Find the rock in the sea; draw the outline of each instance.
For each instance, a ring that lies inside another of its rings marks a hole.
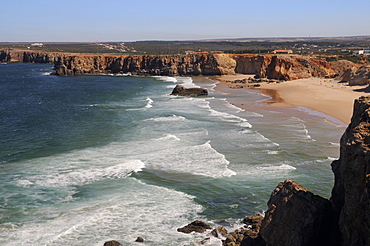
[[[337,215],[333,209],[330,201],[312,193],[294,181],[288,179],[283,182],[280,182],[276,188],[272,193],[269,201],[267,211],[261,227],[260,233],[267,245],[280,246],[294,246],[298,245],[303,246],[320,245],[324,246],[335,245],[340,245],[340,236],[339,229],[337,225]]]
[[[214,237],[222,239],[226,237],[228,233],[227,229],[225,227],[221,226],[218,227],[211,232],[211,233]]]
[[[104,243],[104,246],[122,246],[122,244],[117,241],[113,240],[109,241],[108,241]]]
[[[176,85],[176,86],[173,90],[171,94],[171,95],[184,96],[194,97],[199,96],[204,96],[208,95],[208,93],[207,89],[199,88],[186,88],[182,85]]]
[[[138,238],[134,241],[137,242],[144,242],[144,239],[141,237],[136,237]]]
[[[212,231],[212,235],[222,239],[223,246],[265,246],[266,244],[259,233],[263,217],[262,215],[257,214],[250,216],[246,217],[243,221],[245,224],[243,228],[234,231],[225,235],[227,229],[223,230],[223,227],[218,227],[217,230]],[[221,234],[221,238],[220,235]]]
[[[199,221],[197,220],[181,228],[178,228],[177,231],[179,232],[188,233],[195,232],[202,233],[206,231],[208,229],[212,229],[209,225],[202,221]]]
[[[332,167],[335,177],[335,182],[331,199],[336,209],[340,212],[339,221],[339,225],[343,238],[343,245],[370,245],[370,97],[362,97],[355,101],[353,115],[350,123],[340,141],[340,159],[332,163]]]

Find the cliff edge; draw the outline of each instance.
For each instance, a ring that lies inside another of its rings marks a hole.
[[[370,97],[361,97],[355,101],[353,114],[351,122],[342,137],[340,143],[340,158],[332,163],[332,167],[335,177],[335,182],[332,194],[331,200],[336,210],[340,213],[339,218],[339,225],[343,238],[343,245],[370,245]]]

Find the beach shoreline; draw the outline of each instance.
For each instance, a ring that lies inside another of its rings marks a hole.
[[[340,83],[336,80],[319,78],[310,78],[306,79],[301,79],[297,80],[271,83],[264,82],[258,83],[259,87],[253,87],[253,89],[258,90],[263,94],[272,98],[265,101],[272,106],[280,107],[293,108],[297,106],[307,108],[327,115],[336,118],[345,124],[349,124],[352,114],[354,100],[362,96],[367,96],[368,93],[361,91],[367,86],[348,86],[347,83]],[[233,89],[227,91],[231,94],[233,90],[242,90],[249,86],[246,84],[237,82],[239,81],[251,77],[251,75],[225,75],[213,78],[221,82],[216,86],[216,90],[225,91],[225,86]]]

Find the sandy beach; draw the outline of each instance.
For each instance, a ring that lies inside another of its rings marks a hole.
[[[260,87],[257,88],[263,93],[272,97],[271,105],[281,107],[288,107],[301,106],[309,108],[313,110],[318,111],[338,119],[346,124],[348,124],[352,115],[353,105],[354,100],[360,97],[370,95],[368,93],[357,91],[366,88],[363,86],[349,86],[345,83],[338,83],[338,81],[332,79],[312,78],[307,79],[303,79],[278,83],[260,83]],[[241,80],[250,77],[250,75],[227,75],[216,78],[220,81],[228,85],[232,85],[226,82],[227,81]]]

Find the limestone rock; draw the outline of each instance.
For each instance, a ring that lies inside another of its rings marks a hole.
[[[202,233],[206,231],[208,229],[212,229],[209,225],[202,221],[199,221],[197,220],[181,228],[178,228],[177,231],[179,232],[188,233],[195,232]]]
[[[288,179],[283,182],[280,182],[276,188],[272,193],[268,205],[268,209],[265,217],[262,223],[260,233],[267,245],[295,246],[296,245],[304,246],[317,245],[327,246],[332,245],[339,245],[340,234],[337,224],[336,214],[332,208],[330,201],[319,196],[315,195],[294,181]]]
[[[342,137],[340,143],[340,159],[332,163],[332,167],[335,177],[335,182],[331,199],[336,209],[340,212],[339,221],[339,225],[343,238],[343,245],[370,245],[370,97],[362,97],[355,101],[353,115],[350,123]]]
[[[199,96],[204,96],[208,95],[208,93],[207,89],[199,88],[185,88],[184,86],[180,85],[176,85],[176,86],[173,90],[171,94],[171,95],[184,96],[194,97]]]

